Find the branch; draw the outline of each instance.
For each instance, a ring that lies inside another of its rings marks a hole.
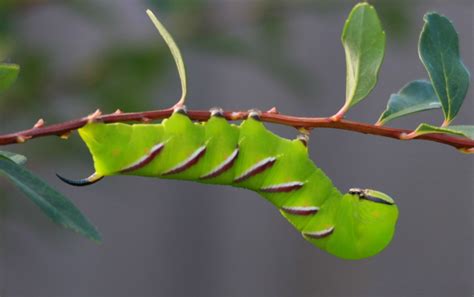
[[[55,135],[59,136],[63,138],[67,138],[71,132],[80,128],[88,123],[95,122],[111,123],[120,122],[149,122],[153,120],[158,120],[170,117],[173,112],[173,108],[142,112],[128,113],[124,113],[118,110],[115,113],[103,115],[98,111],[93,114],[83,118],[61,123],[45,126],[42,120],[38,121],[33,128],[26,130],[8,134],[0,135],[0,145],[5,145],[18,143],[22,143],[33,138]],[[274,109],[266,112],[262,112],[260,117],[262,121],[266,122],[291,126],[299,129],[304,128],[309,130],[313,128],[329,128],[350,131],[402,140],[403,136],[413,131],[410,130],[377,126],[365,123],[357,122],[346,120],[335,120],[331,118],[301,117],[280,114]],[[467,138],[457,137],[444,134],[426,134],[416,137],[415,139],[438,142],[444,144],[449,145],[463,152],[474,152],[474,140]],[[198,121],[205,121],[209,119],[210,115],[210,111],[196,110],[191,110],[187,112],[190,119]],[[224,111],[224,118],[231,121],[247,119],[249,112],[239,111]]]

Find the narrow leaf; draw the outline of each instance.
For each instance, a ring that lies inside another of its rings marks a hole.
[[[17,164],[22,165],[25,163],[26,163],[27,159],[25,156],[11,152],[5,151],[0,151],[0,156],[6,157],[7,158],[11,160]]]
[[[179,104],[183,104],[187,93],[187,88],[186,73],[183,59],[180,51],[177,45],[171,35],[164,26],[158,19],[151,10],[147,10],[146,12],[158,31],[165,41],[169,48],[172,54],[176,64],[181,83],[182,91],[182,95],[178,103]]]
[[[411,139],[424,134],[448,134],[457,136],[470,138],[473,139],[473,132],[474,126],[454,126],[440,127],[434,126],[427,124],[423,123],[418,126],[416,130],[408,135],[407,139]]]
[[[470,76],[468,71],[460,57],[458,36],[452,23],[447,18],[436,13],[429,13],[424,16],[425,24],[421,33],[419,43],[419,55],[428,73],[436,93],[442,105],[443,111],[445,118],[445,124],[449,124],[454,119],[461,107],[468,89]]]
[[[387,107],[379,119],[377,124],[385,124],[390,121],[397,118],[422,111],[433,109],[440,108],[441,104],[435,94],[432,86],[430,82],[423,80],[416,80],[406,85],[397,93],[391,95],[387,105]]]
[[[71,229],[95,241],[100,242],[101,238],[100,234],[82,213],[65,197],[23,167],[3,157],[0,157],[0,173],[4,173],[8,178],[18,186],[18,188],[22,191],[54,222],[63,226]]]
[[[13,64],[0,64],[0,93],[3,92],[9,88],[16,80],[18,76],[20,69],[19,65]]]
[[[356,104],[366,97],[374,87],[376,83],[379,70],[383,60],[385,45],[385,33],[382,28],[379,18],[374,8],[367,3],[359,3],[352,10],[345,24],[342,36],[342,42],[345,50],[346,64],[346,100],[345,107],[348,108]]]

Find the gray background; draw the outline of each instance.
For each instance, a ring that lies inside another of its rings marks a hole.
[[[56,139],[39,139],[23,145],[7,148],[30,155],[28,167],[70,197],[101,230],[104,240],[100,246],[54,225],[15,189],[2,181],[1,185],[3,207],[0,220],[0,296],[343,296],[471,296],[473,292],[473,158],[447,146],[421,141],[405,142],[334,130],[313,131],[310,144],[311,157],[343,191],[354,186],[380,189],[395,198],[400,210],[397,232],[390,246],[376,257],[359,261],[343,261],[320,251],[302,239],[277,211],[255,193],[226,187],[210,186],[187,182],[129,177],[112,177],[88,188],[73,188],[59,182],[53,175],[57,170],[69,177],[85,177],[93,168],[87,152],[76,135],[67,142]],[[195,50],[184,45],[182,49],[187,64],[189,85],[188,107],[204,109],[217,105],[229,109],[270,108],[276,105],[281,112],[297,115],[324,116],[333,114],[344,101],[345,62],[339,34],[353,2],[341,2],[334,9],[306,10],[303,6],[285,15],[288,34],[283,45],[292,62],[304,69],[313,81],[304,92],[293,92],[283,83],[244,59]],[[99,49],[107,45],[144,42],[162,43],[144,13],[147,4],[140,1],[102,1],[110,10],[115,23],[112,27],[89,22],[56,4],[37,6],[17,15],[17,39],[50,52],[54,70],[59,76],[78,67]],[[421,1],[405,4],[410,26],[403,38],[391,36],[388,26],[387,50],[378,85],[368,99],[350,112],[349,119],[374,122],[385,106],[388,96],[410,80],[427,77],[417,55],[416,45],[424,11],[438,10],[454,21],[461,38],[461,51],[468,69],[474,69],[473,26],[474,9],[472,1]],[[210,11],[223,30],[250,40],[254,38],[253,10],[257,1],[228,1],[210,1]],[[64,96],[65,89],[52,89],[55,104],[48,107],[62,111],[62,120],[83,115],[95,109],[99,104],[81,99],[81,89],[77,97]],[[148,108],[167,107],[178,95],[178,80],[171,70],[164,83],[150,93],[151,101]],[[431,112],[392,122],[395,127],[414,127],[421,121],[441,123],[441,112]],[[25,128],[45,112],[40,105],[29,118],[2,122],[2,132]],[[455,123],[473,123],[473,87]],[[186,35],[186,27],[174,27],[171,19],[164,18],[177,40]],[[271,129],[286,137],[295,137],[293,129],[270,125]],[[56,152],[70,149],[69,155]]]

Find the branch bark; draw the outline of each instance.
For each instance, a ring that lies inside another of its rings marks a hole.
[[[18,143],[22,143],[33,138],[49,136],[54,135],[62,137],[67,137],[71,132],[76,130],[91,122],[115,123],[116,122],[148,122],[163,119],[169,117],[173,112],[173,107],[168,109],[130,113],[125,113],[118,111],[114,113],[110,114],[101,115],[99,111],[86,117],[61,123],[46,126],[41,119],[33,128],[26,130],[8,134],[0,135],[0,145],[5,145]],[[273,109],[267,112],[262,112],[260,117],[262,121],[272,123],[307,129],[320,128],[327,128],[343,130],[391,138],[401,140],[403,136],[413,131],[410,130],[393,128],[346,120],[335,120],[330,117],[325,118],[313,117],[299,117],[280,114]],[[463,152],[474,153],[474,140],[470,139],[443,134],[424,134],[413,139],[431,141],[449,145]],[[233,121],[247,119],[249,112],[244,111],[224,111],[224,117],[228,120]],[[198,121],[205,121],[209,119],[210,115],[210,111],[196,110],[191,110],[187,112],[190,119]]]

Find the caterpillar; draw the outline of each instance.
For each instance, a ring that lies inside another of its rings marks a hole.
[[[375,255],[385,248],[392,239],[399,211],[393,200],[383,193],[372,190],[352,189],[343,194],[336,188],[322,170],[315,166],[308,156],[307,139],[301,137],[291,140],[283,138],[269,131],[259,119],[258,111],[249,113],[249,117],[238,125],[229,123],[224,117],[220,109],[211,109],[211,116],[207,122],[194,122],[187,116],[184,108],[178,108],[171,116],[158,124],[90,123],[78,130],[93,158],[95,173],[83,180],[75,181],[59,176],[65,182],[78,186],[91,184],[107,176],[123,174],[195,181],[208,184],[230,185],[255,191],[275,206],[280,212],[310,243],[335,256],[346,259],[361,259]]]

